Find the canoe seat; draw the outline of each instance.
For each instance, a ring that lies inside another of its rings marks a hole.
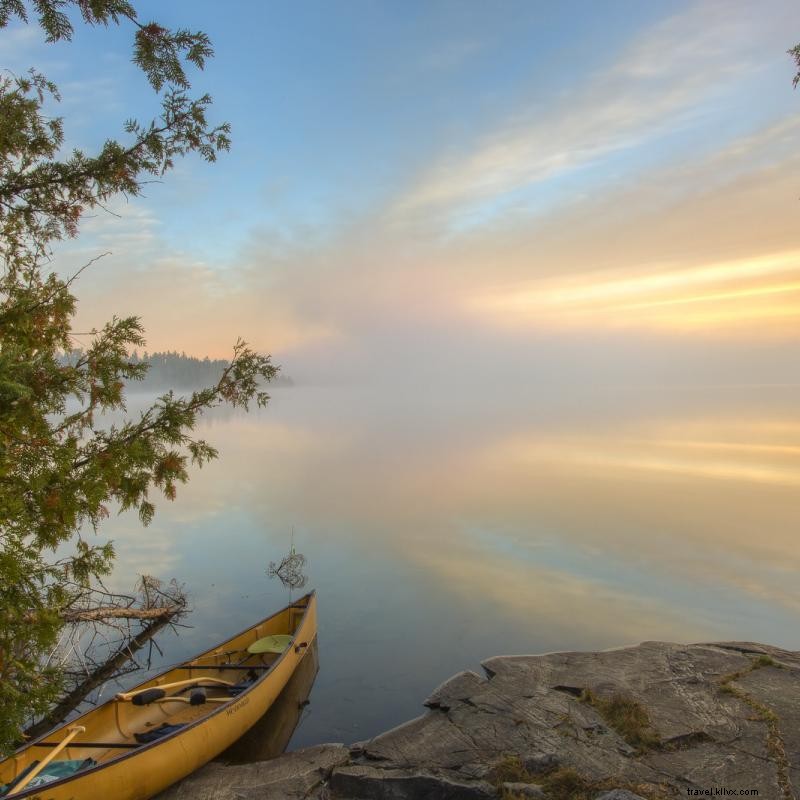
[[[157,728],[141,733],[134,733],[134,738],[141,744],[147,744],[158,740],[184,727],[187,723],[172,724],[164,723]]]
[[[46,765],[41,772],[28,783],[25,789],[46,785],[54,781],[73,775],[82,770],[95,766],[97,762],[91,758],[86,759],[56,760]],[[31,763],[15,780],[8,784],[0,787],[0,798],[11,792],[18,783],[39,764],[38,760]]]
[[[294,637],[290,635],[280,634],[272,634],[259,639],[247,647],[247,652],[251,654],[279,654],[284,652],[292,642]]]

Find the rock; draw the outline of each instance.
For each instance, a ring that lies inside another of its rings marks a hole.
[[[339,744],[325,744],[286,754],[271,760],[239,765],[226,765],[213,761],[157,796],[157,800],[298,800],[302,798],[321,798],[323,785],[334,767],[347,762],[349,758],[349,749]]]
[[[504,782],[501,787],[506,791],[512,793],[517,796],[527,798],[535,798],[539,800],[546,798],[546,794],[539,785],[520,782]]]
[[[609,651],[492,658],[484,663],[485,679],[472,672],[462,672],[442,684],[428,697],[426,714],[351,748],[332,745],[291,753],[272,761],[236,766],[209,765],[162,795],[160,800],[273,800],[279,797],[342,800],[369,798],[400,800],[480,800],[497,797],[496,775],[516,786],[514,770],[522,767],[529,776],[548,775],[559,769],[586,785],[632,785],[644,796],[692,796],[688,790],[731,787],[757,789],[760,797],[779,800],[800,788],[800,654],[754,643],[680,644],[646,642],[638,646]],[[639,726],[620,730],[608,708],[624,702]],[[622,788],[600,793],[597,800],[638,800],[640,796]],[[522,783],[527,792],[542,791],[534,784]]]
[[[364,765],[338,767],[331,775],[330,787],[334,797],[341,796],[353,800],[456,800],[496,800],[497,794],[495,787],[485,781],[463,781],[456,778],[424,771],[409,769],[389,769]]]
[[[463,671],[448,679],[433,691],[423,704],[427,707],[448,710],[452,705],[469,697],[482,682],[483,678],[471,671]]]

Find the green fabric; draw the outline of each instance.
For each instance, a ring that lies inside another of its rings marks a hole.
[[[60,760],[54,761],[49,764],[28,784],[27,788],[45,785],[51,782],[62,778],[71,776],[81,770],[93,766],[96,762],[92,759],[76,759],[72,760]]]
[[[252,654],[274,653],[277,654],[281,653],[288,648],[294,638],[289,635],[269,635],[258,640],[248,647],[247,651]]]
[[[54,761],[45,766],[41,772],[26,785],[25,790],[31,788],[45,785],[59,779],[70,776],[97,763],[94,759],[88,758],[86,759],[59,760]],[[0,797],[12,790],[14,786],[20,782],[28,772],[32,771],[40,761],[36,761],[30,765],[16,780],[5,786],[0,786]]]

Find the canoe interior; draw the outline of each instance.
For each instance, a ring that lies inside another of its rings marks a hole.
[[[136,686],[124,694],[136,693],[141,690],[186,681],[187,685],[164,690],[165,698],[145,705],[136,705],[130,700],[119,699],[118,695],[86,713],[60,726],[34,742],[26,744],[14,754],[0,763],[0,786],[11,783],[34,762],[43,759],[51,749],[68,735],[70,728],[80,725],[86,728],[56,756],[58,760],[83,760],[91,757],[97,764],[105,764],[139,749],[157,746],[158,742],[148,744],[137,741],[135,734],[145,734],[163,725],[191,724],[238,700],[241,695],[233,695],[226,684],[237,684],[248,689],[267,679],[272,665],[282,656],[276,653],[248,654],[247,647],[256,641],[269,635],[295,635],[313,598],[313,593],[299,599],[280,611],[213,648]],[[203,704],[192,705],[187,701],[198,686],[202,686],[207,699]],[[12,789],[5,797],[27,797],[37,792],[24,789],[16,795]]]

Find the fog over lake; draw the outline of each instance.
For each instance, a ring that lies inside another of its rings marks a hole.
[[[798,0],[682,0],[678,2],[306,2],[233,3],[137,0],[0,0],[3,46],[0,103],[15,113],[14,135],[0,133],[0,260],[6,265],[0,295],[0,504],[6,516],[6,645],[0,640],[0,677],[10,680],[0,740],[10,747],[22,719],[56,687],[43,667],[80,660],[90,640],[99,661],[118,650],[116,634],[95,638],[94,620],[118,599],[72,589],[83,573],[82,541],[115,544],[108,591],[154,597],[143,574],[184,586],[190,606],[135,653],[148,670],[160,670],[216,646],[313,589],[318,593],[318,647],[270,712],[300,721],[287,747],[361,741],[421,714],[424,701],[441,682],[496,655],[615,648],[651,641],[752,641],[800,651],[800,27]],[[93,437],[125,414],[100,412],[124,387],[131,421],[167,391],[220,380],[216,394],[232,402],[250,393],[253,374],[270,375],[266,353],[282,368],[266,408],[214,407],[186,432],[198,403],[118,438]],[[631,752],[663,735],[658,755],[706,741],[700,727],[676,734],[642,721],[639,695],[609,700],[587,683],[600,709],[623,705],[638,721]],[[789,783],[793,742],[765,712],[770,703],[735,691],[763,727],[782,791]],[[220,452],[166,500],[179,463],[164,451],[187,432]],[[603,788],[581,758],[535,780]],[[305,557],[306,584],[290,589],[270,569],[294,549]],[[274,755],[289,728],[267,718],[252,736]],[[87,415],[64,420],[63,392],[85,385]],[[108,510],[149,490],[156,517]],[[104,685],[87,703],[147,679],[134,671]],[[120,722],[90,746],[132,746]],[[153,363],[149,382],[123,384],[144,360]],[[699,786],[723,773],[680,767]],[[296,683],[311,680],[320,665],[307,708]],[[68,622],[54,651],[49,638],[58,618]],[[162,621],[147,608],[131,623]],[[54,351],[78,371],[55,369]],[[741,787],[758,785],[742,767]]]
[[[563,380],[549,383],[464,373],[444,383],[432,369],[415,372],[408,382],[374,379],[275,388],[269,407],[248,414],[220,409],[202,422],[198,433],[219,448],[220,458],[192,475],[174,503],[160,501],[153,524],[143,530],[134,514],[110,518],[101,531],[118,546],[114,584],[129,586],[140,571],[185,582],[192,600],[191,629],[162,637],[163,664],[204,649],[289,601],[289,591],[265,572],[289,550],[292,527],[295,547],[307,557],[308,587],[319,591],[319,673],[310,704],[290,746],[361,739],[418,714],[428,693],[442,680],[495,654],[615,647],[645,640],[759,640],[790,648],[800,648],[797,532],[800,527],[800,388],[788,384],[676,382],[668,389],[639,370],[629,382]],[[150,398],[133,394],[131,411]]]

